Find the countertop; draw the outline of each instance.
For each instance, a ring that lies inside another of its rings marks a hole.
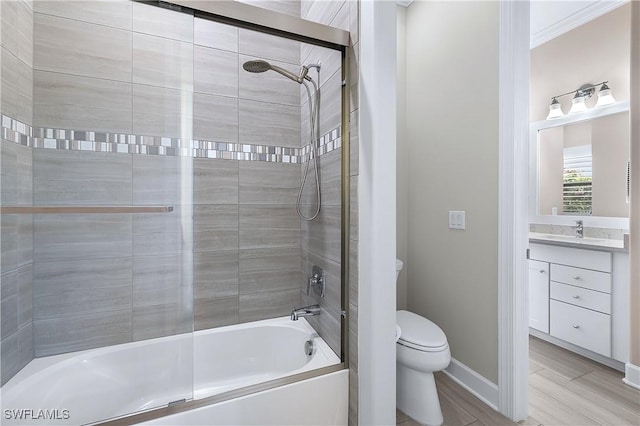
[[[587,237],[579,239],[573,236],[557,234],[549,234],[530,232],[529,235],[529,241],[533,243],[540,243],[567,247],[614,252],[628,252],[628,248],[625,248],[623,240],[592,238]]]

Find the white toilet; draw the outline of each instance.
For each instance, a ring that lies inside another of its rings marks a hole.
[[[396,400],[397,408],[418,422],[430,426],[438,426],[444,423],[433,373],[445,369],[449,364],[451,356],[446,336],[442,330],[434,323],[423,317],[408,311],[400,310],[397,314],[397,324],[400,329],[400,336],[396,343],[396,361],[397,375]],[[396,259],[397,278],[403,266],[402,261]]]

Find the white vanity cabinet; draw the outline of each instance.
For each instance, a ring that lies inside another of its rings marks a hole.
[[[549,263],[533,260],[529,260],[529,326],[544,333],[549,333]]]
[[[567,342],[571,350],[574,346],[588,350],[584,355],[592,353],[622,362],[626,362],[628,357],[628,301],[629,295],[628,254],[623,252],[614,252],[532,243],[530,247],[529,285],[530,301],[530,327],[547,334],[555,341]],[[545,305],[543,278],[548,278],[547,307],[547,317],[543,318]],[[548,273],[541,272],[547,266]]]

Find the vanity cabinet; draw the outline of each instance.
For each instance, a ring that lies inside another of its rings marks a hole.
[[[545,333],[549,333],[549,263],[533,260],[529,260],[529,326]]]
[[[604,357],[626,362],[628,355],[628,254],[541,244],[530,244],[529,288],[530,298],[530,327],[559,340]],[[545,277],[548,291],[546,300],[544,300]],[[545,301],[547,317],[545,317]]]

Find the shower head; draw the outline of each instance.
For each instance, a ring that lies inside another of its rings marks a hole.
[[[267,62],[262,60],[251,60],[243,63],[243,69],[248,72],[253,73],[262,73],[267,71],[271,69],[271,65]]]
[[[243,63],[243,69],[248,72],[253,73],[262,73],[271,70],[276,72],[298,83],[302,83],[303,79],[306,78],[306,73],[305,73],[299,77],[288,71],[280,67],[271,64],[263,60],[251,60]]]

